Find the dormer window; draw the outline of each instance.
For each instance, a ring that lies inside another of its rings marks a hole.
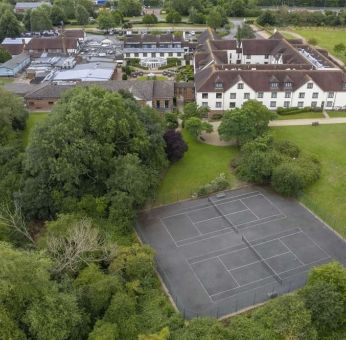
[[[292,86],[292,82],[285,82],[284,85],[285,88],[291,88]]]
[[[221,82],[216,82],[215,84],[215,88],[220,89],[224,88],[223,87],[223,83]]]
[[[346,82],[344,82],[343,85],[343,89],[346,90]]]
[[[312,89],[313,87],[313,83],[308,83],[307,86],[308,89]]]
[[[242,83],[238,83],[237,89],[238,88],[239,89],[243,89],[244,88],[244,84]]]
[[[279,87],[279,83],[277,82],[271,82],[270,85],[271,88],[278,88]]]

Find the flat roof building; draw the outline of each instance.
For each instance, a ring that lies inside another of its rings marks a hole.
[[[13,77],[15,76],[25,68],[30,62],[30,56],[24,53],[12,57],[13,58],[0,65],[0,78],[1,76],[8,77]]]

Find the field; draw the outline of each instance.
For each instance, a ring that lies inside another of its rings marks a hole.
[[[236,147],[221,147],[204,144],[196,141],[185,132],[183,132],[183,136],[189,147],[189,149],[181,160],[169,167],[163,179],[157,194],[156,205],[171,203],[180,200],[190,198],[193,193],[202,185],[206,184],[222,173],[226,173],[233,187],[236,178],[230,173],[230,163],[232,159],[237,153]]]
[[[322,112],[303,112],[303,113],[288,115],[278,115],[278,120],[286,120],[297,119],[316,118],[324,118]]]
[[[35,125],[39,122],[44,121],[47,117],[48,113],[46,112],[34,112],[30,113],[26,123],[27,125],[23,135],[23,141],[25,146],[27,146],[29,141],[30,136]]]
[[[313,186],[309,188],[301,198],[301,201],[342,235],[346,236],[346,170],[346,124],[338,124],[334,125],[325,125],[317,127],[306,126],[280,127],[273,128],[273,134],[278,137],[284,139],[288,139],[296,143],[301,147],[303,151],[316,155],[321,162],[322,166],[322,171],[321,178]]]
[[[343,53],[335,53],[334,48],[335,45],[341,43],[345,43],[346,29],[342,29],[322,28],[315,27],[313,28],[295,28],[291,30],[295,32],[307,39],[313,38],[317,39],[318,45],[319,46],[328,50],[332,54],[339,58],[341,60],[346,63],[346,55]]]

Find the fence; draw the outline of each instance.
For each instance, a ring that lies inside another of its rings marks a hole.
[[[307,280],[307,273],[305,272],[299,273],[288,278],[282,278],[282,282],[281,284],[275,281],[259,287],[248,290],[215,302],[211,307],[203,310],[195,311],[186,307],[179,297],[174,286],[170,282],[169,278],[163,269],[164,267],[160,260],[156,257],[156,269],[169,292],[170,296],[178,310],[180,311],[184,318],[189,319],[197,317],[208,316],[218,318],[228,315],[237,313],[248,308],[265,302],[274,297],[282,295],[291,292],[304,286]],[[136,229],[142,241],[148,243],[145,238],[144,234],[142,233],[141,229],[137,224]]]

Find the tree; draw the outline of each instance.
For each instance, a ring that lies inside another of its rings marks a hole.
[[[60,212],[85,211],[103,218],[108,217],[112,210],[113,202],[121,203],[117,198],[118,194],[128,204],[130,209],[138,208],[155,189],[159,181],[159,172],[166,163],[163,138],[164,128],[159,114],[150,108],[141,108],[132,97],[124,98],[121,94],[96,87],[77,86],[60,100],[47,120],[34,130],[30,145],[27,149],[25,165],[25,181],[21,196],[24,212],[30,218],[51,218]],[[98,209],[88,208],[89,202]],[[118,223],[114,220],[113,226],[116,227]]]
[[[148,26],[156,24],[158,21],[157,17],[153,14],[146,14],[143,16],[142,23]]]
[[[174,23],[172,24],[180,23],[182,19],[180,14],[176,11],[174,10],[172,10],[168,12],[166,16],[166,22],[169,23]]]
[[[241,17],[245,16],[245,5],[243,1],[244,0],[233,0],[230,7],[231,15],[232,16],[237,17]]]
[[[169,336],[170,336],[170,332],[168,327],[164,327],[159,333],[147,335],[139,335],[138,340],[168,340]]]
[[[142,7],[142,5],[140,1],[136,0],[119,0],[118,3],[118,9],[122,14],[124,16],[137,16],[141,15]]]
[[[240,108],[225,112],[218,130],[221,138],[227,141],[235,139],[238,145],[244,144],[244,143],[264,134],[268,129],[269,122],[274,116],[274,114],[258,101],[254,100],[249,100]]]
[[[20,23],[17,19],[13,12],[9,10],[5,10],[5,11],[0,17],[0,40],[1,42],[4,38],[9,37],[14,38],[19,36],[21,32],[21,28]]]
[[[208,15],[206,17],[206,22],[208,26],[214,29],[216,29],[222,27],[223,23],[223,17],[221,13],[216,9],[212,9]]]
[[[205,15],[201,12],[198,11],[195,7],[191,7],[189,11],[189,21],[194,24],[205,24],[206,20]]]
[[[83,26],[84,26],[89,23],[89,14],[85,7],[81,5],[77,5],[75,11],[75,17],[78,23],[79,24]]]
[[[164,138],[166,143],[166,147],[165,149],[167,156],[168,160],[172,162],[175,162],[181,159],[186,151],[188,150],[188,146],[187,145],[184,141],[181,135],[181,133],[174,130],[169,130],[165,132]]]
[[[306,308],[303,301],[298,296],[292,295],[288,295],[282,297],[267,304],[263,307],[253,312],[253,319],[267,329],[271,331],[278,336],[288,339],[317,339],[317,333],[311,322],[311,314]]]
[[[27,338],[20,328],[16,323],[11,317],[4,307],[0,305],[0,323],[1,327],[0,332],[0,338],[6,340],[4,339],[9,339],[24,340]]]
[[[345,298],[337,288],[335,284],[321,281],[314,282],[316,283],[306,285],[300,294],[304,301],[305,305],[311,313],[313,323],[320,334],[327,335],[340,328],[345,321],[344,317],[346,312]]]
[[[0,63],[3,63],[12,58],[11,55],[7,50],[0,46]]]
[[[273,12],[268,10],[267,10],[263,12],[262,12],[258,18],[257,17],[257,22],[259,25],[266,26],[266,25],[273,26],[276,24],[276,18]]]
[[[237,32],[236,36],[238,41],[242,40],[243,39],[250,39],[255,38],[255,34],[250,25],[246,24],[241,25],[243,26],[238,26],[237,28]]]
[[[93,226],[90,218],[80,218],[67,215],[68,216],[60,215],[57,221],[48,222],[47,233],[45,243],[48,255],[54,260],[54,271],[59,274],[66,273],[76,274],[82,268],[93,263],[107,262],[112,258],[112,254],[105,241],[97,229]],[[66,232],[57,227],[62,226]]]
[[[166,113],[164,117],[167,129],[175,129],[179,126],[177,114],[173,113]]]
[[[61,7],[57,6],[58,5],[53,5],[51,9],[50,18],[54,26],[58,26],[62,24],[60,23],[66,21],[65,14]]]
[[[202,106],[198,106],[195,102],[192,102],[185,104],[184,107],[182,118],[184,121],[192,117],[202,118],[208,114],[208,107]]]
[[[52,22],[50,18],[50,8],[47,6],[43,5],[31,11],[30,24],[31,22],[31,31],[38,32],[40,32],[46,30],[52,29]]]
[[[213,129],[212,125],[196,117],[192,117],[188,119],[187,119],[185,123],[185,127],[189,134],[196,138],[204,131],[208,133],[210,133],[214,130]]]
[[[119,336],[119,331],[117,325],[112,322],[105,322],[101,320],[98,320],[95,325],[93,330],[89,335],[88,340],[119,340],[123,339]]]
[[[98,25],[99,28],[107,31],[111,28],[113,27],[113,17],[111,12],[107,10],[102,10],[104,11],[100,11],[100,12],[97,19]]]

